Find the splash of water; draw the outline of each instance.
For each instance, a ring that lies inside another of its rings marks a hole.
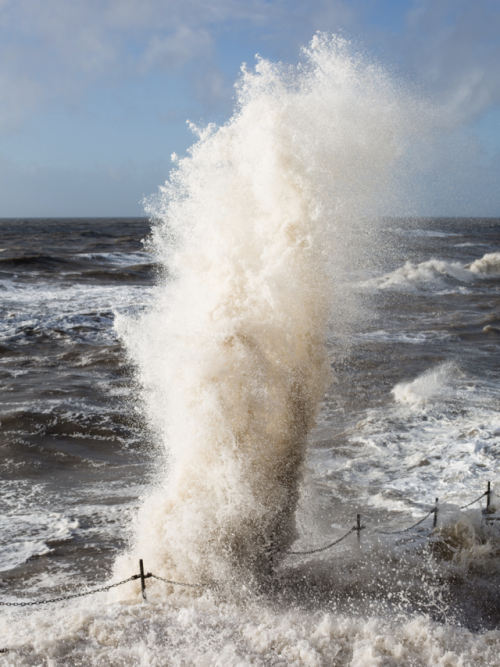
[[[167,453],[166,473],[140,509],[132,553],[143,556],[155,573],[191,581],[222,580],[237,571],[260,571],[269,555],[285,551],[297,537],[294,522],[307,439],[332,376],[324,342],[330,318],[340,332],[356,310],[342,288],[342,275],[364,260],[363,244],[375,247],[374,217],[386,212],[394,194],[394,171],[409,138],[422,123],[421,106],[400,91],[383,69],[357,54],[347,40],[318,35],[303,52],[301,64],[291,67],[259,60],[254,72],[244,69],[237,86],[237,108],[226,125],[198,130],[199,137],[186,158],[178,159],[169,180],[148,208],[155,219],[152,246],[165,268],[151,308],[137,320],[120,319],[117,324],[137,369],[148,417]],[[118,569],[133,555],[121,558]]]

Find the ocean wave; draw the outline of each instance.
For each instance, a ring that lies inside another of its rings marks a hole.
[[[431,230],[418,229],[416,230],[401,230],[401,233],[407,236],[414,237],[444,238],[456,236],[460,236],[460,234],[456,233]]]
[[[52,255],[34,254],[0,258],[0,274],[6,279],[13,277],[17,280],[21,279],[28,280],[33,273],[38,277],[41,273],[52,280],[61,277],[75,282],[86,281],[127,281],[125,282],[150,280],[160,267],[152,261],[151,253],[143,252],[125,253],[82,253],[74,255]]]
[[[77,529],[79,525],[77,520],[55,512],[42,513],[38,512],[24,512],[19,514],[15,512],[9,512],[0,517],[0,530],[2,537],[0,545],[0,571],[10,570],[26,562],[35,556],[40,556],[49,553],[51,549],[50,544],[72,539],[73,531]]]
[[[361,332],[355,335],[357,338],[368,341],[377,342],[391,342],[412,344],[419,345],[424,344],[431,341],[435,342],[448,340],[454,336],[446,332],[432,331],[422,331],[414,333],[401,330],[392,331],[380,330]]]
[[[115,313],[132,313],[140,311],[151,298],[152,290],[149,284],[73,284],[61,282],[55,285],[40,283],[34,285],[5,280],[0,309],[0,333],[1,341],[9,350],[18,345],[32,344],[34,340],[39,342],[57,340],[65,341],[70,344],[77,342],[87,342],[91,344],[99,344],[116,343],[117,337],[113,324]],[[57,302],[57,311],[53,308]]]
[[[124,282],[128,283],[135,282],[145,282],[150,283],[154,274],[164,269],[158,265],[151,263],[142,263],[140,264],[126,264],[120,265],[120,268],[107,268],[103,267],[88,269],[83,269],[77,272],[66,272],[61,276],[65,280],[75,282],[89,281],[98,283],[107,282]]]
[[[455,396],[457,382],[464,377],[455,363],[448,362],[426,372],[409,382],[398,383],[391,391],[397,403],[420,407],[439,401],[448,400]]]
[[[500,487],[500,417],[498,411],[500,392],[497,386],[470,376],[455,362],[446,362],[433,367],[413,378],[396,384],[382,406],[366,410],[362,419],[345,434],[346,446],[341,450],[331,449],[327,455],[319,450],[312,455],[311,464],[319,478],[337,495],[347,488],[357,502],[388,510],[414,512],[432,504],[435,498],[461,505],[484,492],[488,481],[495,487]]]
[[[80,253],[76,256],[85,259],[124,266],[138,265],[143,264],[150,264],[152,260],[152,256],[150,252],[142,251],[136,252],[118,252],[96,253]]]
[[[6,257],[0,258],[0,270],[12,269],[17,271],[21,269],[38,271],[42,270],[49,271],[59,271],[63,267],[78,263],[70,258],[48,255],[20,255],[22,256]]]
[[[381,290],[397,290],[410,291],[424,289],[441,289],[458,283],[470,285],[480,280],[494,279],[500,275],[500,253],[489,253],[471,264],[463,265],[458,262],[450,262],[445,260],[433,259],[416,264],[409,261],[402,267],[382,276],[362,283],[365,288],[375,288]]]
[[[356,602],[367,613],[336,611],[334,602],[313,612],[296,603],[288,610],[258,601],[251,593],[242,591],[242,602],[217,601],[209,592],[196,601],[181,593],[161,597],[150,590],[150,604],[133,604],[140,596],[136,592],[125,605],[104,604],[101,596],[94,602],[71,603],[50,612],[40,611],[21,617],[6,617],[0,620],[3,645],[13,649],[1,658],[7,667],[32,667],[51,655],[50,664],[86,667],[131,667],[135,665],[190,665],[194,666],[317,667],[334,665],[340,667],[412,666],[421,667],[481,664],[496,667],[500,665],[500,632],[496,630],[478,633],[434,621],[424,612],[411,616],[404,613],[405,595],[400,590],[399,571],[392,562],[392,570],[387,568],[383,591],[391,597],[385,603],[374,594]],[[439,594],[426,581],[426,573],[419,582],[421,596],[428,595],[429,605],[446,617],[447,609]],[[322,597],[334,582],[325,572],[323,582],[318,575],[314,582],[315,594]],[[357,570],[358,578],[365,584],[364,572],[371,574],[373,570],[365,559]]]
[[[500,253],[490,253],[486,254],[480,259],[475,261],[468,267],[471,271],[480,275],[491,276],[500,276]]]

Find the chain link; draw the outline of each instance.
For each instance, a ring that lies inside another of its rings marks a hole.
[[[140,578],[140,575],[132,575],[131,577],[123,581],[105,586],[91,591],[87,591],[82,593],[72,594],[68,596],[62,596],[46,600],[42,600],[29,602],[0,602],[0,606],[5,606],[20,607],[42,605],[86,596],[110,590],[111,589]],[[147,578],[153,576],[149,574],[144,576]]]
[[[437,507],[434,507],[429,513],[416,523],[406,528],[400,530],[388,532],[384,531],[376,531],[377,533],[385,535],[390,535],[401,534],[410,531],[418,526],[424,522],[428,517],[437,512]]]
[[[311,550],[305,551],[290,551],[286,552],[286,555],[308,555],[324,551],[338,544],[348,537],[350,534],[358,529],[357,527],[353,527],[342,537],[327,545],[318,549]],[[364,529],[364,526],[359,528],[359,530]]]
[[[193,584],[189,583],[179,582],[168,580],[153,574],[144,575],[161,581],[168,584],[181,586],[198,588],[201,587],[210,587],[218,585],[214,582],[212,583],[202,584]]]
[[[469,507],[479,501],[484,497],[488,495],[489,492],[487,491],[480,496],[466,505],[459,508],[461,510],[465,509]]]
[[[122,581],[98,588],[93,590],[44,600],[25,602],[4,602],[0,601],[0,606],[19,607],[35,606],[64,601],[87,596],[106,591],[124,584],[141,578],[141,574],[136,574]],[[345,535],[321,548],[303,551],[292,551],[284,552],[284,555],[309,555],[325,551],[340,543],[348,537],[353,532],[362,530],[366,527],[358,525],[350,529]],[[170,585],[174,585],[195,588],[203,588],[216,587],[221,582],[213,582],[205,584],[194,584],[169,580],[150,573],[144,574],[144,579],[151,578],[161,581]],[[437,506],[431,510],[420,520],[416,523],[406,528],[395,531],[376,531],[377,533],[385,535],[394,535],[409,532],[420,525],[433,514],[437,514],[438,510]],[[460,509],[466,509],[488,495],[489,490]],[[8,651],[10,649],[0,649],[0,653]]]

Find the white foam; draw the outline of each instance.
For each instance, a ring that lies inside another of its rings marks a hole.
[[[130,266],[143,264],[147,264],[154,260],[151,252],[141,251],[136,252],[119,252],[97,253],[81,253],[77,255],[79,257],[96,260],[121,266]]]
[[[79,334],[85,339],[106,342],[117,339],[112,323],[113,315],[118,312],[137,312],[149,302],[152,288],[135,285],[106,285],[78,284],[67,285],[42,282],[34,285],[6,281],[7,290],[2,295],[2,305],[3,316],[0,321],[0,334],[6,338],[14,337],[19,343],[30,344],[30,339],[24,335],[24,327],[31,327],[40,332],[58,330],[71,334],[76,332],[75,328],[83,325],[88,327]],[[53,308],[57,302],[57,311]]]
[[[470,271],[485,276],[500,275],[500,253],[490,253],[484,255],[482,258],[473,262],[470,267]]]
[[[255,74],[245,70],[237,87],[237,111],[226,125],[196,130],[200,139],[180,161],[150,207],[156,222],[151,247],[172,278],[156,289],[152,309],[136,320],[118,318],[117,325],[135,362],[148,414],[168,457],[170,468],[139,514],[134,559],[143,552],[162,575],[200,580],[219,578],[233,568],[259,571],[270,545],[284,550],[295,538],[294,516],[308,432],[312,428],[331,374],[325,349],[328,315],[333,315],[338,335],[360,314],[345,278],[367,258],[359,249],[368,236],[371,253],[376,249],[376,222],[362,215],[377,216],[391,203],[392,172],[407,145],[429,119],[425,105],[402,94],[384,70],[359,56],[346,40],[318,35],[304,52],[300,66],[287,67],[259,59]],[[126,557],[117,568],[128,569]]]
[[[489,253],[469,265],[465,266],[457,262],[451,262],[443,260],[433,259],[416,264],[409,261],[403,266],[385,275],[368,280],[362,284],[366,287],[387,290],[394,289],[398,290],[441,289],[449,285],[450,281],[468,284],[474,283],[479,279],[486,279],[492,276],[500,275],[500,253]]]
[[[78,521],[57,512],[34,512],[23,514],[10,512],[0,517],[0,533],[2,537],[0,545],[0,571],[10,570],[25,562],[34,556],[44,555],[50,551],[47,542],[71,540],[73,532],[78,526]]]
[[[417,333],[412,333],[404,331],[397,331],[376,330],[372,331],[362,332],[356,334],[356,338],[369,341],[394,342],[419,345],[429,341],[441,341],[449,339],[453,336],[447,333],[432,331],[420,331]]]
[[[485,246],[489,245],[487,243],[477,242],[463,242],[465,243],[454,244],[454,247],[472,247]]]
[[[396,511],[406,510],[418,516],[433,503],[435,497],[457,505],[465,504],[486,490],[487,482],[491,481],[493,487],[500,485],[500,417],[497,410],[498,389],[469,378],[455,363],[446,363],[433,368],[413,379],[396,385],[392,391],[394,402],[389,401],[381,408],[367,410],[348,438],[352,448],[349,453],[337,454],[335,450],[314,452],[311,462],[317,474],[338,495],[340,489],[350,488],[359,503]]]
[[[409,618],[395,611],[389,621],[368,610],[373,603],[366,601],[367,611],[364,617],[327,611],[313,613],[297,610],[282,611],[248,600],[244,606],[227,603],[214,604],[209,598],[202,597],[197,602],[173,598],[167,602],[144,605],[107,606],[96,604],[91,609],[80,604],[52,609],[50,613],[40,612],[19,619],[4,617],[0,622],[1,644],[12,651],[2,656],[2,664],[11,667],[32,667],[43,663],[51,667],[95,667],[99,665],[114,667],[185,665],[230,667],[257,666],[322,667],[329,664],[344,667],[377,667],[381,665],[410,665],[417,667],[464,665],[485,665],[495,667],[500,665],[500,632],[496,630],[477,635],[465,629],[434,623],[422,615]]]
[[[396,401],[400,403],[405,403],[411,406],[423,407],[430,402],[434,403],[439,400],[444,400],[448,399],[454,395],[456,389],[454,380],[458,380],[459,371],[455,364],[450,363],[446,363],[428,371],[410,382],[397,384],[392,391]]]
[[[455,236],[459,236],[460,234],[448,232],[439,231],[435,230],[427,230],[419,229],[417,230],[402,230],[402,233],[408,236],[417,237],[443,238]]]
[[[409,261],[403,266],[388,274],[366,284],[371,285],[375,284],[380,289],[417,289],[428,286],[432,288],[445,286],[449,278],[464,282],[472,282],[475,276],[466,268],[457,262],[449,262],[442,260],[432,259],[425,262],[415,264]]]

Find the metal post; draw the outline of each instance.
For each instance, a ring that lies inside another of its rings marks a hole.
[[[436,528],[437,524],[438,510],[438,498],[436,498],[435,501],[434,517],[433,522],[433,529]]]
[[[357,514],[357,523],[356,527],[357,535],[358,545],[360,545],[361,523],[361,515],[359,514]]]
[[[487,490],[486,494],[487,498],[486,510],[487,514],[489,511],[491,499],[491,483],[492,482],[488,481],[487,486]]]
[[[146,595],[145,578],[143,565],[143,561],[141,558],[139,562],[140,566],[140,575],[141,581],[142,597],[144,602],[148,601]]]

